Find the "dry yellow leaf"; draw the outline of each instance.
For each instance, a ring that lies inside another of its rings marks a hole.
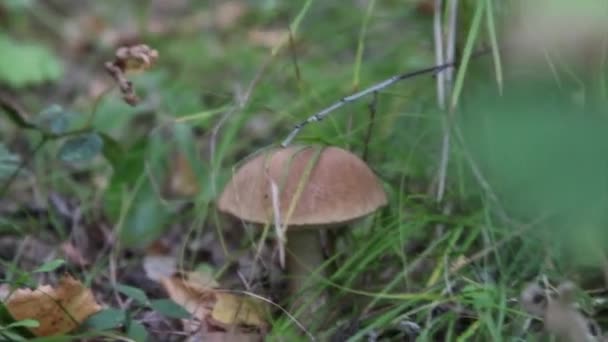
[[[225,293],[216,291],[216,295],[217,301],[214,306],[211,317],[214,321],[222,325],[227,326],[241,325],[254,326],[262,329],[266,329],[266,322],[263,317],[265,316],[264,308],[262,302],[254,300],[250,298],[229,293]]]
[[[215,303],[215,296],[209,287],[203,287],[199,284],[190,282],[187,276],[176,275],[171,277],[161,279],[161,283],[168,293],[170,298],[178,304],[182,306],[196,318],[202,321],[206,319],[212,310],[213,306]]]
[[[81,282],[69,276],[64,276],[55,288],[49,285],[43,285],[34,290],[26,289],[17,289],[5,303],[8,310],[16,320],[33,319],[39,322],[39,327],[31,329],[36,336],[49,336],[68,333],[80,325],[86,318],[102,309],[95,299],[90,289],[86,288]]]
[[[267,323],[264,318],[267,311],[264,303],[250,298],[225,292],[217,288],[219,284],[207,275],[196,272],[192,272],[182,276],[176,275],[172,277],[162,279],[161,282],[172,300],[181,305],[196,318],[202,322],[206,322],[220,328],[228,328],[238,326],[252,326],[264,331],[267,327]]]

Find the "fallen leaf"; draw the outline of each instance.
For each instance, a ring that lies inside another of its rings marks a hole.
[[[266,322],[263,318],[265,314],[264,309],[261,302],[248,297],[237,295],[230,293],[220,292],[216,291],[216,297],[217,301],[213,308],[211,318],[222,327],[226,329],[235,325],[240,325],[253,326],[265,330],[266,326]]]
[[[170,298],[182,306],[201,322],[205,322],[213,327],[227,330],[236,327],[253,327],[265,332],[268,326],[265,317],[267,310],[265,303],[248,297],[226,292],[218,288],[217,282],[204,273],[198,272],[192,272],[186,275],[177,275],[162,280],[163,285],[169,294]],[[192,322],[185,321],[186,326],[192,327]]]
[[[288,31],[283,29],[279,30],[265,30],[255,29],[248,32],[248,38],[251,43],[262,47],[273,48],[279,44],[288,35]]]
[[[9,297],[5,304],[8,310],[16,320],[33,319],[39,322],[39,327],[30,329],[36,336],[49,336],[68,333],[76,328],[89,316],[101,310],[101,306],[96,302],[92,292],[79,281],[69,276],[64,276],[56,287],[48,285],[43,285],[34,290],[26,289],[18,289]]]
[[[205,321],[212,311],[215,303],[215,297],[213,292],[208,289],[201,291],[188,285],[188,281],[180,276],[174,276],[169,278],[165,278],[161,280],[163,286],[173,301],[182,306],[196,318],[200,321]]]
[[[219,285],[210,273],[204,272],[189,272],[185,273],[181,273],[162,279],[161,282],[170,294],[172,288],[184,288],[191,292],[198,293],[203,293],[208,292],[214,288],[220,287]]]

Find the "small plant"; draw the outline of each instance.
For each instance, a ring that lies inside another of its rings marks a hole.
[[[0,94],[0,105],[5,111],[13,123],[22,129],[30,130],[38,132],[40,136],[39,142],[29,156],[30,160],[42,148],[48,143],[52,142],[61,144],[58,155],[59,159],[69,163],[85,163],[102,153],[110,163],[117,162],[121,159],[120,152],[120,144],[107,135],[97,130],[93,125],[97,103],[103,99],[110,89],[102,93],[96,101],[88,118],[82,126],[74,129],[68,129],[79,115],[71,112],[56,104],[50,105],[35,116],[39,119],[34,123],[28,119],[30,115],[5,94]],[[152,67],[158,57],[158,52],[145,45],[130,46],[117,49],[114,61],[106,63],[106,68],[117,82],[125,102],[131,105],[136,105],[139,101],[132,84],[125,76],[131,72],[142,72]],[[24,159],[10,174],[0,190],[0,197],[6,194],[10,184],[29,160]],[[4,156],[4,173],[16,159],[3,147],[1,151]]]

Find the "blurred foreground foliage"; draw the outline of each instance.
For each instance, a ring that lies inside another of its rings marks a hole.
[[[0,51],[2,51],[2,56],[0,59],[0,83],[5,83],[12,87],[19,88],[26,86],[39,84],[50,81],[54,81],[60,78],[63,74],[63,66],[54,54],[43,45],[36,43],[31,43],[19,42],[0,32]]]
[[[459,124],[465,137],[467,147],[480,163],[484,173],[500,197],[507,211],[516,217],[532,219],[544,215],[553,217],[540,233],[544,235],[548,244],[565,245],[581,260],[593,260],[597,263],[598,252],[608,243],[608,210],[608,141],[606,134],[608,130],[608,118],[605,99],[589,94],[592,87],[584,88],[579,84],[558,86],[553,78],[516,77],[505,83],[505,93],[499,96],[489,85],[479,84],[472,90],[459,118]]]

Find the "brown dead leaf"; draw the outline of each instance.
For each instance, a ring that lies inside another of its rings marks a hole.
[[[217,282],[204,273],[192,272],[181,276],[177,275],[162,280],[163,285],[173,300],[182,306],[201,322],[205,322],[214,327],[227,330],[236,327],[254,327],[262,331],[267,330],[267,323],[265,317],[267,310],[263,302],[247,297],[225,292],[217,288]],[[193,325],[189,322],[184,322],[188,327]]]
[[[48,285],[43,285],[34,290],[26,289],[17,289],[6,302],[7,309],[16,320],[31,319],[37,320],[41,326],[31,329],[36,336],[49,336],[68,333],[74,329],[88,317],[102,309],[95,299],[90,289],[84,287],[81,282],[69,276],[64,276],[56,287]]]
[[[189,272],[172,275],[174,276],[162,279],[161,282],[165,287],[171,296],[172,290],[178,289],[178,291],[183,288],[190,292],[193,292],[199,294],[211,291],[213,289],[218,287],[219,285],[211,274],[200,272]]]
[[[162,279],[161,283],[173,301],[182,306],[193,315],[193,317],[200,321],[205,321],[212,311],[216,300],[213,292],[209,287],[202,290],[189,284],[187,279],[178,275],[176,275],[171,277]]]
[[[267,30],[256,29],[249,31],[248,36],[249,41],[253,44],[262,47],[273,48],[280,44],[289,35],[288,31],[284,29],[274,30]]]

